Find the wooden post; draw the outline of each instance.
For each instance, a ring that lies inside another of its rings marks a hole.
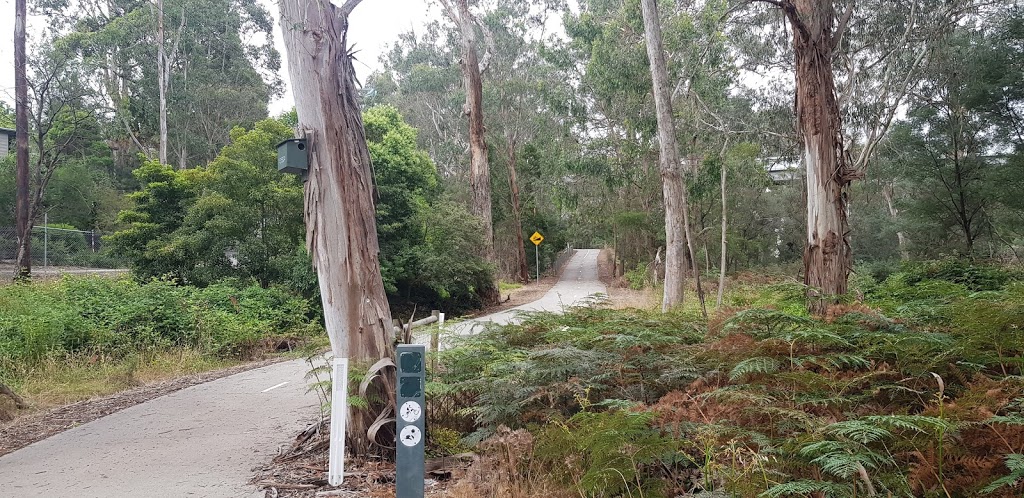
[[[392,319],[392,328],[394,332],[395,337],[401,339],[403,343],[407,343],[406,338],[405,329],[402,325],[399,319]]]

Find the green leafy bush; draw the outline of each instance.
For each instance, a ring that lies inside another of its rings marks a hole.
[[[85,353],[95,355],[122,357],[134,352],[180,346],[185,346],[219,356],[246,356],[260,349],[261,342],[276,337],[306,337],[319,333],[319,326],[310,321],[310,309],[306,300],[280,288],[264,289],[257,285],[240,282],[215,284],[202,289],[179,285],[166,279],[138,283],[128,278],[68,277],[56,282],[0,287],[0,370],[9,373],[48,356]]]
[[[908,285],[914,285],[927,280],[939,280],[951,282],[962,285],[970,291],[998,290],[1012,279],[1019,279],[1019,272],[1011,271],[999,265],[973,263],[964,259],[943,259],[943,260],[919,262],[906,264],[900,273],[905,275],[904,279]]]
[[[128,195],[131,206],[118,215],[124,228],[106,238],[115,254],[128,261],[135,275],[143,279],[168,278],[187,285],[207,286],[226,278],[254,279],[265,287],[282,284],[310,298],[315,308],[319,306],[317,279],[303,247],[303,189],[298,177],[278,173],[274,144],[292,136],[292,130],[279,121],[269,119],[257,122],[251,130],[233,128],[230,142],[207,166],[180,170],[151,161],[132,172],[143,188]],[[377,193],[376,214],[382,279],[390,298],[456,313],[480,307],[481,303],[498,298],[491,266],[477,255],[482,244],[480,222],[463,207],[441,196],[436,168],[426,153],[416,147],[416,132],[393,107],[385,106],[367,109],[364,118]]]
[[[648,275],[649,274],[648,265],[642,262],[637,264],[635,268],[626,272],[624,276],[629,285],[630,288],[634,290],[640,290],[648,286],[650,282]]]

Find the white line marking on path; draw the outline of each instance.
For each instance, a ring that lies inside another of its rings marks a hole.
[[[289,383],[287,381],[268,388],[260,392],[264,393],[283,386]]]

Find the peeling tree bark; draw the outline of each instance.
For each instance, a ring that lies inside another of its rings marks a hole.
[[[381,277],[375,214],[372,172],[354,80],[355,75],[347,43],[348,15],[360,0],[349,0],[341,7],[336,7],[327,0],[282,0],[280,4],[284,43],[288,53],[289,73],[295,97],[300,129],[306,134],[310,172],[305,187],[306,240],[320,284],[326,328],[335,358],[348,358],[354,366],[365,368],[383,358],[393,356],[392,346],[394,341],[391,316]],[[365,454],[371,442],[367,440],[367,431],[376,418],[386,418],[393,408],[389,404],[393,397],[394,381],[385,375],[382,392],[377,392],[384,406],[369,410],[350,408],[346,448],[357,454]]]
[[[834,49],[843,28],[834,31],[835,13],[832,1],[812,0],[761,0],[781,8],[792,26],[795,61],[796,107],[798,126],[804,141],[803,159],[806,167],[807,223],[807,236],[804,254],[804,282],[809,287],[808,307],[811,312],[820,314],[841,295],[847,293],[847,283],[852,263],[847,214],[847,188],[856,175],[843,148],[841,117],[836,95],[832,63]]]

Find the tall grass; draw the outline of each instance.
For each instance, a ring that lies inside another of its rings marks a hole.
[[[0,287],[0,380],[15,384],[29,371],[54,362],[73,362],[82,357],[94,363],[148,353],[184,349],[214,358],[244,358],[263,348],[276,338],[305,337],[316,334],[320,331],[307,301],[283,290],[233,282],[220,283],[202,289],[176,285],[171,281],[157,280],[141,283],[128,278],[70,277],[54,282]]]

